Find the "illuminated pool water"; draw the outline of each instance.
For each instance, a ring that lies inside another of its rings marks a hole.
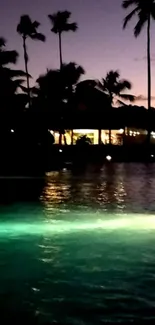
[[[0,317],[11,323],[54,324],[106,324],[142,322],[146,324],[155,322],[155,190],[155,165],[146,166],[142,165],[113,165],[98,171],[91,171],[78,175],[74,175],[69,172],[53,173],[47,176],[38,201],[31,201],[24,202],[16,200],[0,207]],[[17,194],[17,179],[11,189],[15,187]],[[21,182],[20,187],[21,191],[26,181]],[[9,180],[8,189],[12,181]]]

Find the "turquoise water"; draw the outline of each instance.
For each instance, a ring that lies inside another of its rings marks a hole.
[[[4,191],[1,190],[0,223],[0,316],[5,322],[25,324],[29,323],[38,324],[105,324],[126,323],[132,324],[137,321],[142,323],[155,322],[155,189],[155,165],[114,164],[96,170],[90,169],[83,173],[75,174],[67,171],[50,173],[43,181],[16,179],[7,179],[3,185]]]

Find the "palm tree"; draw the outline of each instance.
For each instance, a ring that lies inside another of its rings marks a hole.
[[[27,38],[30,38],[34,40],[38,40],[44,42],[45,40],[45,36],[42,34],[37,32],[38,28],[40,25],[41,24],[37,21],[32,22],[31,18],[27,15],[23,15],[22,17],[21,15],[20,21],[17,27],[17,31],[21,36],[22,34],[23,41],[24,57],[25,65],[25,69],[27,77],[27,86],[29,102],[29,107],[30,105],[30,86],[29,82],[28,65],[28,57],[26,43]]]
[[[24,110],[27,103],[27,95],[21,92],[22,86],[25,81],[26,73],[20,70],[16,70],[10,67],[10,64],[16,64],[18,57],[18,52],[14,51],[7,50],[6,45],[6,40],[0,36],[0,90],[1,88],[0,96],[1,108],[0,106],[1,121],[0,119],[1,124],[1,128],[8,131],[16,124]]]
[[[15,64],[17,62],[18,54],[15,50],[11,51],[6,50],[6,40],[2,37],[0,37],[0,67],[4,67],[6,65],[11,63]]]
[[[58,11],[58,12],[52,15],[48,15],[48,19],[49,18],[52,25],[52,29],[51,30],[53,33],[58,34],[59,38],[59,45],[60,63],[60,69],[61,69],[63,64],[62,51],[62,33],[65,32],[73,31],[74,33],[78,28],[77,23],[73,22],[74,23],[70,23],[69,21],[71,14],[69,11]]]
[[[123,91],[130,90],[131,90],[132,86],[130,82],[129,81],[124,79],[122,80],[120,79],[120,75],[118,71],[111,71],[109,72],[108,72],[105,79],[102,79],[102,87],[105,93],[108,95],[110,102],[111,108],[115,103],[115,102],[120,105],[125,105],[124,100],[125,102],[127,101],[134,102],[136,98],[136,97],[130,94],[123,93],[125,92]],[[109,144],[111,144],[111,129],[109,129]]]
[[[75,87],[81,77],[85,72],[83,68],[79,65],[73,62],[68,63],[70,64],[63,64],[60,70],[48,70],[45,75],[40,76],[37,80],[37,87],[33,90],[43,104],[44,110],[45,108],[50,115],[52,110],[52,115],[53,119],[59,120],[58,123],[61,124],[59,131],[60,135],[59,139],[59,143],[61,146],[62,139],[62,135],[64,132],[63,122],[66,110],[65,110],[69,105],[71,100],[74,93]]]
[[[103,115],[103,107],[110,108],[110,101],[108,96],[103,89],[103,85],[98,81],[100,80],[92,80],[88,79],[81,82],[77,84],[75,95],[74,106],[77,107],[77,111],[80,113],[82,107],[82,112],[81,119],[83,119],[83,121],[87,121],[88,119],[94,123],[99,126],[98,133],[98,144],[101,145],[102,141],[101,137],[102,135],[102,131],[101,127]]]
[[[0,72],[1,92],[1,96],[4,96],[4,92],[5,93],[9,95],[9,90],[13,91],[13,93],[15,93],[19,90],[17,89],[23,85],[21,84],[25,82],[24,78],[26,77],[26,73],[24,71],[20,70],[15,70],[9,67],[8,68],[8,64],[17,64],[18,54],[15,50],[11,51],[6,50],[6,40],[2,37],[0,37]],[[3,92],[2,90],[3,88]]]
[[[73,95],[75,91],[76,86],[80,80],[83,74],[84,76],[85,72],[85,71],[82,66],[77,65],[75,62],[71,62],[68,64],[63,64],[62,66],[61,73],[65,83],[66,83],[66,99],[68,104],[70,104],[70,102],[72,99]],[[71,136],[71,143],[73,146],[73,131],[72,129]]]
[[[138,21],[135,27],[134,28],[134,33],[135,37],[138,37],[142,30],[146,23],[147,25],[147,59],[148,79],[148,106],[149,114],[151,111],[151,58],[150,51],[151,53],[150,44],[150,38],[151,18],[155,21],[155,0],[128,0],[124,0],[122,4],[123,8],[126,9],[130,7],[134,6],[133,10],[125,17],[124,22],[123,28],[126,28],[127,25],[130,20],[136,15],[138,19]],[[149,125],[148,130],[148,142],[150,142],[150,137],[151,131]]]

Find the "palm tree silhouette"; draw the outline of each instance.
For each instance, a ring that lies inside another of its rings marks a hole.
[[[37,32],[37,30],[40,25],[41,24],[37,21],[32,22],[31,18],[27,15],[23,15],[22,17],[21,15],[20,21],[17,27],[17,31],[21,36],[22,34],[23,41],[24,57],[25,65],[25,69],[27,77],[27,87],[29,102],[29,107],[30,105],[30,86],[29,82],[28,65],[28,57],[26,43],[27,38],[30,38],[34,40],[38,40],[44,42],[45,40],[45,36],[42,34]]]
[[[0,37],[0,67],[2,67],[6,65],[11,63],[15,64],[17,61],[18,55],[17,51],[13,50],[14,51],[9,51],[5,49],[6,47],[6,40],[2,37]]]
[[[69,64],[63,64],[62,67],[61,71],[62,77],[64,81],[66,84],[66,100],[68,105],[72,99],[76,89],[76,86],[80,80],[83,74],[84,76],[85,72],[85,71],[82,66],[78,65],[74,62],[70,62]],[[71,137],[71,143],[73,146],[73,130],[72,128]]]
[[[155,0],[146,0],[148,1],[140,0],[124,0],[122,4],[123,8],[126,9],[134,5],[134,9],[125,17],[123,27],[125,29],[128,23],[135,15],[138,17],[138,21],[134,29],[134,33],[135,37],[138,37],[142,30],[146,23],[147,25],[147,58],[148,78],[148,108],[150,113],[151,111],[151,58],[150,51],[151,53],[150,44],[150,38],[151,18],[155,21]],[[151,131],[149,125],[148,130],[148,140],[150,143],[150,137]]]
[[[4,95],[4,89],[6,88],[6,90],[5,92],[9,94],[9,90],[12,89],[13,93],[16,93],[19,87],[20,87],[23,85],[21,84],[25,82],[25,79],[24,79],[27,75],[24,71],[20,70],[15,70],[9,67],[8,68],[8,64],[17,64],[18,54],[15,50],[11,51],[6,50],[6,40],[2,37],[0,37],[0,70],[1,88],[1,94]],[[6,86],[6,82],[7,83],[7,87],[4,86]],[[10,84],[10,88],[9,86]],[[3,92],[2,90],[3,88]]]
[[[125,102],[127,101],[134,102],[136,98],[134,95],[124,93],[124,91],[129,90],[131,90],[132,86],[130,82],[128,80],[122,79],[121,81],[120,76],[120,75],[118,71],[112,71],[111,69],[111,71],[107,73],[106,77],[102,79],[102,88],[109,98],[111,107],[115,104],[115,102],[120,105],[125,105],[124,100]],[[109,129],[109,142],[111,145],[111,129]]]
[[[82,75],[85,73],[84,69],[79,65],[73,62],[68,63],[70,64],[63,64],[60,70],[48,70],[45,75],[40,76],[37,80],[37,86],[34,90],[34,92],[42,102],[44,104],[42,105],[50,114],[51,108],[53,111],[53,118],[58,120],[58,124],[60,125],[59,132],[60,136],[59,137],[59,143],[61,146],[62,140],[62,134],[65,134],[63,122],[64,120],[66,110],[65,109],[68,105],[74,93],[75,88]]]
[[[75,88],[77,84],[80,80],[83,74],[84,76],[85,72],[85,71],[82,66],[79,65],[74,62],[71,62],[67,64],[63,64],[60,73],[61,71],[61,75],[62,81],[64,85],[66,90],[65,97],[66,102],[68,103],[72,96],[75,90]]]
[[[6,40],[0,36],[0,90],[1,88],[0,96],[1,108],[0,106],[1,121],[1,125],[3,130],[8,130],[10,133],[11,125],[13,129],[15,125],[19,119],[19,117],[24,110],[28,100],[27,94],[21,93],[22,86],[25,81],[26,73],[21,70],[16,70],[11,68],[9,64],[17,64],[18,54],[16,51],[8,51],[6,48]]]
[[[58,34],[59,38],[59,45],[60,63],[60,70],[63,64],[62,51],[62,33],[65,32],[73,31],[74,33],[78,28],[77,23],[73,22],[74,23],[70,23],[69,21],[71,14],[69,11],[58,11],[58,12],[52,15],[48,15],[48,19],[49,18],[52,25],[52,27],[51,31],[56,34]]]

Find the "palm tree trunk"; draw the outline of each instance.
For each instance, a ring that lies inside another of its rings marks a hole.
[[[101,132],[102,132],[100,128],[98,131],[98,144],[101,145]]]
[[[29,106],[29,108],[31,104],[30,93],[30,86],[29,81],[28,66],[28,59],[26,45],[26,37],[23,37],[23,44],[24,54],[25,68],[27,83],[28,98]]]
[[[147,36],[147,55],[148,71],[148,144],[150,144],[151,129],[150,124],[150,120],[151,104],[151,63],[150,46],[150,14],[148,18]]]
[[[66,134],[64,133],[64,144],[65,144],[65,146],[67,145]],[[65,132],[65,131],[64,131]]]
[[[73,145],[73,143],[74,131],[72,129],[71,134],[71,145]]]
[[[113,100],[113,95],[114,94],[110,93],[110,98],[111,108],[112,110]],[[109,145],[111,145],[111,129],[109,129]]]
[[[62,146],[62,134],[60,130],[59,133],[59,146]]]
[[[111,129],[109,129],[109,143],[111,146]]]
[[[59,32],[59,47],[60,61],[60,71],[61,71],[63,63],[62,58],[62,45],[61,32]],[[62,143],[62,135],[60,132],[59,137],[59,144],[61,147]]]
[[[63,64],[62,55],[62,45],[61,32],[59,34],[59,47],[60,61],[60,71],[61,69]]]

